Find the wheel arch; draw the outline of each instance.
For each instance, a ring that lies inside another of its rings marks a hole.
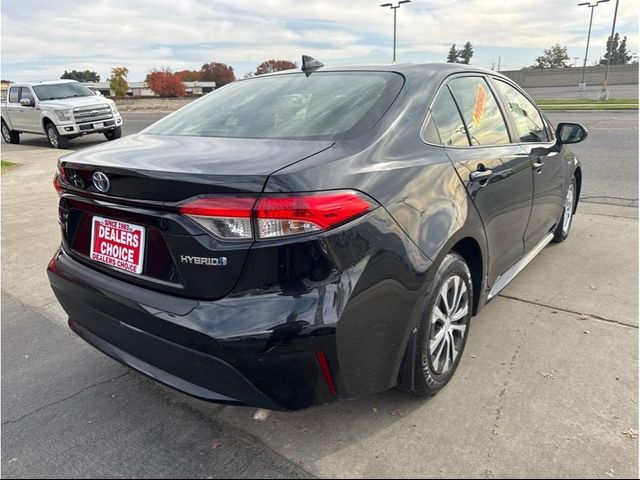
[[[454,252],[461,256],[466,262],[471,274],[473,291],[473,306],[472,315],[476,314],[485,303],[483,294],[485,287],[485,280],[487,268],[486,240],[482,231],[475,232],[468,230],[463,230],[454,235],[440,252],[432,268],[432,273],[428,279],[430,289],[435,273],[448,253]],[[417,348],[416,326],[414,326],[405,346],[404,354],[398,372],[398,382],[397,387],[406,391],[412,391],[414,387],[414,375],[415,357],[418,353]],[[419,322],[422,317],[422,311],[417,317]],[[419,302],[420,308],[423,308],[423,303]]]
[[[580,166],[578,165],[575,170],[574,172],[574,176],[576,180],[576,199],[574,203],[574,209],[573,213],[575,214],[580,197],[582,180],[582,171]]]
[[[459,240],[449,251],[457,253],[462,257],[469,268],[471,275],[473,290],[473,302],[472,309],[474,316],[479,308],[482,290],[483,290],[484,267],[482,250],[479,243],[474,237],[469,236]]]
[[[45,113],[44,112],[41,119],[41,123],[42,129],[44,134],[46,134],[46,128],[49,123],[54,124],[52,125],[56,126],[56,122],[55,121],[49,114]]]

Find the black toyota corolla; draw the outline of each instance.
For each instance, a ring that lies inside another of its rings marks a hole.
[[[49,280],[74,332],[99,350],[142,373],[190,395],[215,402],[248,405],[277,410],[295,410],[338,399],[359,397],[397,387],[421,395],[432,395],[447,384],[459,364],[469,332],[469,320],[549,243],[567,238],[583,179],[579,162],[565,145],[583,140],[588,132],[578,124],[561,124],[555,129],[518,85],[498,73],[455,64],[405,65],[328,68],[312,62],[302,69],[234,82],[171,114],[140,133],[63,157],[53,182],[60,195],[59,214],[63,243],[48,266]]]

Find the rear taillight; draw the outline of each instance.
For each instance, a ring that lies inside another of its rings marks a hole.
[[[354,219],[372,210],[377,206],[374,201],[359,192],[349,191],[333,191],[317,193],[295,194],[267,194],[260,197],[203,197],[189,201],[180,207],[180,212],[192,218],[215,236],[227,240],[270,239],[322,231],[338,226]]]
[[[65,170],[62,166],[58,165],[57,171],[53,179],[53,188],[57,191],[58,195],[62,195],[63,186],[63,182],[68,182]]]
[[[57,193],[60,195],[62,194],[62,185],[61,183],[59,174],[56,172],[53,179],[53,186]]]
[[[222,197],[203,197],[188,202],[180,207],[180,212],[188,216],[198,223],[215,236],[227,240],[248,240],[253,239],[251,213],[256,201],[255,197]]]

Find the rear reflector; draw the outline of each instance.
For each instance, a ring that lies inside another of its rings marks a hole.
[[[324,352],[316,351],[316,356],[324,378],[326,384],[329,391],[333,396],[337,396],[337,390],[335,386],[334,380],[329,367],[328,361]]]
[[[252,197],[236,197],[226,196],[197,198],[182,205],[179,210],[201,225],[216,237],[229,240],[245,240],[254,238],[253,226],[258,227],[255,236],[259,239],[278,238],[326,230],[348,222],[374,209],[377,205],[370,199],[361,193],[352,191],[331,191],[318,193],[300,194],[267,194],[258,198]]]

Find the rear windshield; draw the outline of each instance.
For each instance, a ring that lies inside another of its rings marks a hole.
[[[63,99],[69,98],[90,96],[95,95],[87,88],[80,83],[72,82],[67,83],[55,84],[49,84],[33,86],[34,91],[40,101]]]
[[[308,77],[303,73],[278,75],[235,82],[211,93],[147,128],[142,133],[168,135],[277,139],[330,139],[353,138],[364,132],[377,122],[389,107],[402,87],[404,77],[390,72],[315,72]]]

